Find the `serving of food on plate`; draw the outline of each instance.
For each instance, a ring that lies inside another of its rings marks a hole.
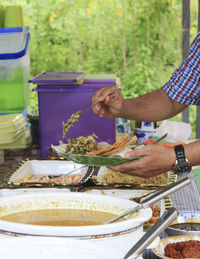
[[[158,256],[160,258],[167,259],[176,258],[174,259],[187,258],[200,258],[200,236],[198,235],[183,235],[185,236],[179,235],[181,236],[168,237],[160,240],[159,244],[154,248],[153,249],[154,254]]]
[[[176,180],[176,176],[172,173],[167,172],[147,179],[142,178],[110,170],[107,167],[131,161],[135,159],[139,159],[139,157],[124,158],[124,154],[132,149],[133,146],[135,146],[138,137],[134,136],[130,138],[128,134],[124,134],[121,138],[117,138],[117,141],[111,145],[107,143],[103,142],[97,142],[98,138],[95,133],[87,137],[80,136],[75,138],[68,139],[66,144],[61,141],[59,146],[52,145],[52,149],[61,157],[79,164],[82,164],[90,166],[96,166],[100,167],[97,175],[92,175],[93,181],[97,184],[107,185],[120,184],[139,186],[143,187],[152,186],[163,186],[170,183],[174,182]],[[63,121],[63,139],[72,125],[73,127],[73,123],[78,121],[81,114],[87,110],[79,111],[71,115],[71,116],[65,124]]]
[[[98,172],[97,176],[93,175],[92,178],[96,183],[105,184],[105,185],[110,184],[127,184],[134,185],[142,187],[153,186],[164,186],[173,182],[176,180],[176,175],[170,172],[167,172],[153,177],[147,178],[143,178],[132,175],[126,174],[119,172],[112,171],[111,169],[102,166]]]
[[[99,143],[94,139],[98,137],[94,133],[90,136],[86,137],[80,136],[76,138],[69,139],[67,143],[65,144],[61,142],[59,146],[52,145],[52,149],[61,156],[76,163],[78,163],[93,166],[111,166],[119,164],[130,161],[135,159],[139,159],[138,157],[126,158],[122,157],[119,153],[121,151],[136,143],[138,137],[134,136],[130,139],[127,133],[120,139],[116,141],[113,145],[109,145],[108,143],[102,142]]]
[[[24,184],[29,184],[36,185],[40,184],[61,185],[77,185],[85,182],[90,176],[95,168],[94,167],[90,167],[83,165],[77,164],[71,161],[51,160],[26,160],[28,161],[23,161],[12,171],[8,174],[4,180],[6,183],[11,184],[17,185]]]

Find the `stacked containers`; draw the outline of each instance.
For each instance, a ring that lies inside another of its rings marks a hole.
[[[27,107],[29,94],[28,82],[30,65],[29,50],[29,43],[30,35],[28,27],[16,27],[12,28],[0,28],[0,91],[0,113],[12,113],[21,112]]]
[[[21,6],[17,5],[10,5],[6,6],[0,5],[0,30],[0,149],[24,148],[28,146],[29,142],[27,127],[25,118],[27,112],[26,108],[28,104],[29,91],[28,82],[30,65],[29,50],[29,41],[30,37],[29,28],[25,26],[23,28],[23,11]]]
[[[49,151],[52,143],[54,145],[59,145],[59,141],[67,142],[67,139],[75,137],[84,136],[86,137],[94,133],[98,136],[97,142],[105,141],[111,144],[115,143],[115,120],[96,116],[90,108],[92,95],[100,88],[107,86],[111,86],[115,85],[115,81],[93,80],[77,84],[72,83],[72,80],[69,84],[69,80],[66,72],[60,73],[48,72],[50,73],[42,73],[28,82],[37,83],[37,88],[33,89],[38,92],[39,114],[40,144],[40,154],[42,158],[44,158],[49,155]],[[72,114],[80,110],[84,110],[89,109],[80,116],[79,122],[75,122],[72,128],[66,133],[66,139],[63,139],[63,127],[62,123],[67,121]]]
[[[26,27],[0,28],[0,115],[0,120],[1,124],[0,129],[0,149],[9,149],[26,148],[29,144],[30,141],[27,129],[25,123],[26,110],[28,103],[29,95],[29,91],[28,82],[30,66],[29,47],[29,43],[30,37],[29,28],[25,26]],[[21,120],[20,128],[14,124]]]
[[[21,114],[8,114],[6,115],[1,115],[0,118],[0,150],[3,149],[14,149],[23,148],[27,147],[28,142],[27,133],[26,122],[24,116]]]

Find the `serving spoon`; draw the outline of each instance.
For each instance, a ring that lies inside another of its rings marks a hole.
[[[49,175],[50,178],[64,177],[68,176],[73,173],[79,170],[83,170],[81,169],[88,167],[87,165],[84,165],[78,168],[74,169],[73,169],[70,171],[66,173],[58,175]]]
[[[139,209],[146,208],[147,208],[152,204],[158,201],[175,192],[181,189],[192,182],[193,178],[187,177],[186,177],[182,179],[181,180],[171,184],[160,190],[154,194],[153,194],[149,197],[145,199],[139,204],[132,208],[124,212],[110,220],[104,223],[105,224],[113,223],[114,222],[122,218],[127,215],[139,210]]]
[[[160,217],[160,218],[142,237],[127,253],[123,258],[124,259],[136,259],[143,252],[145,248],[147,248],[156,237],[160,234],[175,220],[178,215],[178,211],[173,207],[172,207]]]

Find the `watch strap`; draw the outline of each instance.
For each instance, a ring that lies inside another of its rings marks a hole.
[[[184,149],[183,145],[178,145],[174,146],[174,148],[177,160],[178,163],[183,162],[187,161],[186,160]]]
[[[172,168],[173,171],[177,174],[183,174],[188,173],[190,172],[192,168],[190,164],[185,155],[184,146],[182,145],[176,145],[175,147],[174,145],[174,149],[176,156],[176,160],[175,164]]]

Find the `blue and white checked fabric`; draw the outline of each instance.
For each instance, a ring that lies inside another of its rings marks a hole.
[[[167,94],[170,98],[180,103],[182,103],[186,105],[200,105],[200,34],[199,32],[195,39],[191,45],[188,56],[185,59],[179,67],[175,70],[170,79],[162,88]]]

